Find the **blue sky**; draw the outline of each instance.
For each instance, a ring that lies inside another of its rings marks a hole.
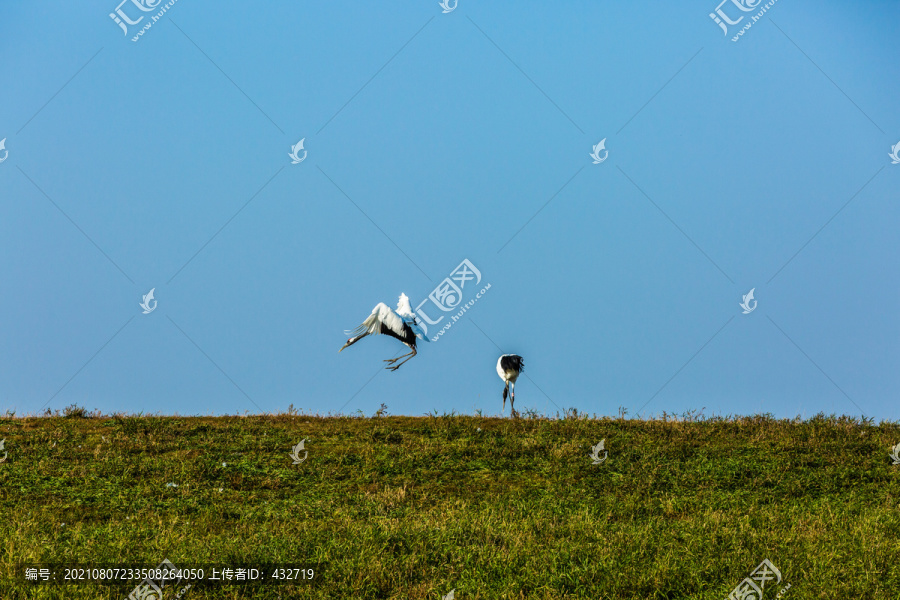
[[[0,131],[8,155],[0,165],[0,409],[32,414],[73,404],[111,411],[210,414],[279,411],[292,404],[308,412],[372,413],[384,402],[391,414],[500,412],[502,384],[494,369],[500,351],[524,355],[527,375],[517,385],[517,407],[552,414],[564,408],[615,416],[620,406],[643,416],[705,408],[705,414],[847,414],[897,420],[900,359],[897,270],[900,167],[888,155],[900,139],[900,74],[895,52],[900,9],[896,2],[847,3],[778,0],[738,41],[730,39],[759,9],[743,13],[730,0],[720,9],[737,23],[725,35],[709,16],[717,2],[468,2],[445,14],[436,1],[395,5],[332,2],[243,3],[178,0],[134,43],[131,38],[159,9],[143,13],[129,0],[119,8],[133,21],[126,35],[112,19],[117,2],[4,3],[0,9]],[[346,335],[381,301],[394,307],[402,291],[417,305],[466,258],[477,267],[488,290],[437,342],[421,344],[419,355],[396,372],[384,371],[382,360],[403,352],[392,338],[368,339],[339,354]],[[307,158],[294,165],[287,154],[302,137]],[[144,315],[138,303],[152,287],[157,309]],[[602,138],[609,155],[598,165],[588,155]],[[757,308],[746,315],[738,304],[752,287]]]

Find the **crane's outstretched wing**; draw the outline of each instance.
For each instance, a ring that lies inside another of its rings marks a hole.
[[[384,327],[387,328],[399,336],[404,336],[404,320],[389,307],[383,303],[379,303],[374,308],[369,317],[364,320],[362,324],[352,331],[345,331],[346,335],[356,336],[364,334],[381,334]]]

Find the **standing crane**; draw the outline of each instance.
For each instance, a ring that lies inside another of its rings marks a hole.
[[[497,368],[498,375],[504,380],[506,384],[503,391],[503,407],[504,411],[507,395],[509,396],[511,407],[511,417],[517,414],[514,408],[514,391],[515,383],[520,373],[524,371],[524,361],[521,356],[514,354],[504,354],[498,359]]]

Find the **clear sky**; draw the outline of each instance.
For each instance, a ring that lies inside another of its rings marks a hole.
[[[307,412],[373,413],[383,402],[391,414],[500,412],[502,383],[494,368],[500,351],[524,355],[527,378],[519,379],[516,407],[551,414],[568,407],[601,415],[651,415],[705,408],[706,415],[773,413],[779,418],[827,413],[900,419],[900,317],[896,306],[900,169],[888,155],[900,139],[900,3],[778,0],[736,41],[731,40],[766,4],[745,12],[730,0],[718,7],[731,22],[725,33],[712,19],[718,0],[679,2],[460,2],[445,14],[437,0],[411,3],[177,1],[134,42],[133,37],[166,3],[129,0],[117,7],[132,24],[114,22],[118,0],[0,4],[0,140],[0,286],[0,409],[26,414],[73,404],[111,411],[210,414],[280,411],[292,404]],[[381,301],[393,307],[403,291],[434,320],[442,313],[427,296],[466,258],[482,275],[461,290],[464,304],[489,283],[490,287],[460,319],[397,372],[384,371],[382,361],[405,351],[395,339],[373,337],[337,354],[347,335]],[[156,309],[144,315],[139,303],[152,288]],[[302,162],[293,165],[288,153],[303,138]],[[753,288],[752,313],[738,305]],[[589,155],[605,139],[599,165]]]

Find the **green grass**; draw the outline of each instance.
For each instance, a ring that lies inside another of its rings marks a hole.
[[[179,567],[213,563],[314,563],[320,566],[316,586],[191,589],[184,598],[426,598],[438,600],[455,587],[457,599],[723,599],[767,557],[781,571],[783,582],[766,587],[765,600],[789,584],[786,599],[900,599],[900,465],[894,466],[887,452],[900,441],[900,425],[831,417],[777,421],[768,416],[675,420],[586,419],[573,412],[561,419],[532,417],[518,420],[448,415],[419,417],[313,417],[294,413],[259,417],[104,417],[83,412],[66,417],[0,418],[0,439],[6,438],[7,461],[0,463],[0,598],[124,599],[125,593],[98,586],[32,587],[14,570],[18,562],[137,563],[153,568],[166,557]],[[593,466],[587,453],[604,437],[610,458]],[[296,466],[287,453],[304,437],[309,456]]]

